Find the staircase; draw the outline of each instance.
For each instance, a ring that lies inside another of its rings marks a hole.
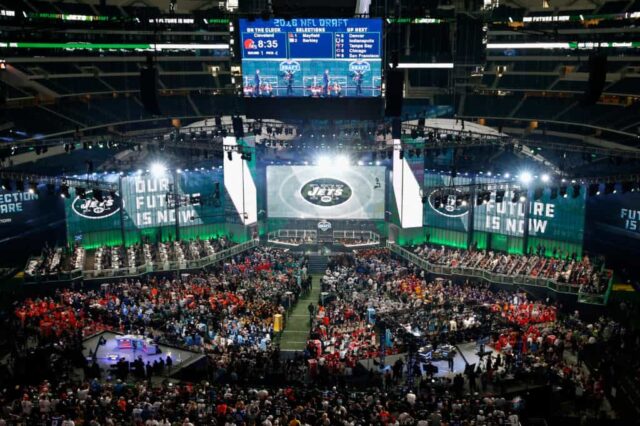
[[[328,257],[320,255],[309,255],[308,268],[308,274],[323,274],[326,270],[328,262]]]

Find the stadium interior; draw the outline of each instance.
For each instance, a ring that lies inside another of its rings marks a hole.
[[[640,0],[0,0],[0,426],[197,426],[204,425],[627,426],[640,424],[640,267],[640,159]]]

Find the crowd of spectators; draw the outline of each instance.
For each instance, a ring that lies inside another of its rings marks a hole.
[[[527,405],[508,388],[517,383],[546,386],[584,408],[597,412],[604,403],[611,377],[602,369],[589,371],[582,363],[582,354],[625,335],[618,323],[604,319],[591,323],[581,320],[579,314],[561,315],[550,301],[533,301],[523,292],[496,291],[484,284],[431,277],[422,270],[393,257],[387,249],[365,249],[332,258],[321,282],[322,300],[309,306],[311,325],[307,349],[293,358],[282,358],[274,339],[274,314],[283,314],[308,287],[305,259],[280,248],[259,248],[237,255],[215,269],[197,274],[110,283],[96,288],[65,288],[48,297],[32,297],[14,305],[13,326],[17,331],[12,341],[17,355],[38,346],[57,354],[44,381],[21,381],[0,391],[0,424],[89,425],[133,424],[138,425],[358,425],[363,424],[441,426],[518,426]],[[105,329],[143,336],[159,343],[193,350],[207,356],[207,371],[195,382],[150,379],[165,374],[170,361],[149,371],[131,364],[131,371],[112,375],[85,363],[84,379],[79,381],[64,373],[81,348],[83,336]],[[474,341],[480,346],[480,361],[461,370],[435,376],[432,363],[412,354],[418,349],[457,345]],[[364,365],[381,357],[381,336],[387,357],[395,356],[391,368],[367,370]],[[364,385],[354,383],[361,374],[366,378]],[[493,349],[484,355],[482,347]]]
[[[539,254],[519,255],[483,250],[463,250],[441,246],[424,245],[413,248],[414,253],[433,264],[459,268],[477,269],[501,275],[524,276],[535,278],[543,278],[572,285],[578,287],[580,292],[596,294],[602,293],[607,290],[610,272],[603,269],[601,264],[596,266],[587,255],[579,261],[575,255],[563,257],[545,257]]]
[[[30,275],[48,275],[57,273],[61,271],[62,266],[63,250],[60,248],[51,248],[46,245],[43,249],[41,256],[32,258],[30,258],[25,269],[25,274]]]
[[[45,247],[40,256],[30,259],[25,269],[25,273],[30,276],[45,276],[75,270],[89,270],[100,271],[125,268],[137,268],[145,265],[154,264],[164,267],[170,262],[174,261],[186,267],[186,262],[204,258],[229,248],[235,245],[225,237],[217,237],[217,238],[153,243],[146,241],[134,244],[126,248],[122,246],[101,246],[93,250],[88,251],[79,245],[74,246],[70,253],[66,253],[62,248],[53,248]]]
[[[381,339],[385,341],[385,356],[407,351],[409,347],[435,350],[439,347],[474,342],[495,350],[471,372],[465,372],[469,390],[503,389],[506,384],[523,378],[541,383],[561,385],[570,396],[581,402],[587,401],[595,407],[600,407],[604,397],[604,377],[601,372],[591,374],[578,363],[579,353],[600,343],[609,341],[610,334],[619,332],[620,326],[614,322],[607,322],[603,325],[583,323],[577,314],[560,317],[554,304],[531,300],[522,292],[493,291],[488,285],[470,282],[455,284],[441,278],[429,279],[424,272],[390,257],[386,249],[360,250],[355,257],[347,256],[335,258],[323,278],[323,288],[329,295],[313,315],[312,330],[307,349],[308,354],[317,361],[318,377],[322,378],[333,373],[351,375],[359,360],[380,357]],[[431,367],[419,364],[415,370],[427,376]],[[570,356],[565,356],[565,348],[571,348]]]

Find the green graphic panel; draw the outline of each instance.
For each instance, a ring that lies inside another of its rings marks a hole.
[[[70,189],[70,198],[65,201],[68,240],[70,244],[80,244],[87,248],[94,248],[103,245],[109,246],[122,244],[124,235],[126,246],[147,241],[152,242],[176,240],[178,233],[181,239],[203,239],[215,237],[225,234],[224,186],[222,170],[176,173],[166,173],[162,176],[140,175],[122,177],[115,175],[102,176],[101,180],[116,183],[122,188],[122,194],[118,191],[115,195],[104,192],[100,200],[96,198],[92,190],[87,189],[85,198],[79,197],[74,187]]]

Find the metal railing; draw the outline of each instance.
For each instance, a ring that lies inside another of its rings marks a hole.
[[[280,229],[282,230],[273,231],[268,233],[268,242],[271,243],[296,246],[307,243],[314,244],[317,242],[317,230],[291,229]]]
[[[90,270],[82,270],[78,269],[67,272],[45,275],[25,276],[25,283],[51,282],[60,281],[72,281],[82,278],[86,281],[97,280],[108,278],[118,278],[137,277],[151,273],[186,270],[197,270],[214,264],[235,255],[258,246],[260,242],[256,239],[251,240],[199,259],[191,260],[160,262],[151,262],[135,267],[126,267],[114,269]]]
[[[344,230],[340,231],[333,231],[333,237],[334,241],[341,240],[358,240],[362,242],[344,243],[345,247],[359,247],[374,246],[380,244],[380,238],[379,234],[370,231],[350,230]]]
[[[592,294],[580,292],[578,286],[566,283],[560,283],[555,280],[549,278],[535,277],[523,275],[507,275],[495,273],[481,269],[465,267],[453,267],[449,266],[432,264],[425,259],[403,248],[392,242],[387,242],[387,248],[392,252],[425,270],[430,273],[438,275],[458,276],[482,279],[487,282],[498,284],[509,285],[528,286],[548,289],[558,293],[573,294],[578,295],[578,302],[601,305],[605,305],[608,299],[608,291],[603,294]],[[611,287],[611,280],[609,283],[609,290]]]

